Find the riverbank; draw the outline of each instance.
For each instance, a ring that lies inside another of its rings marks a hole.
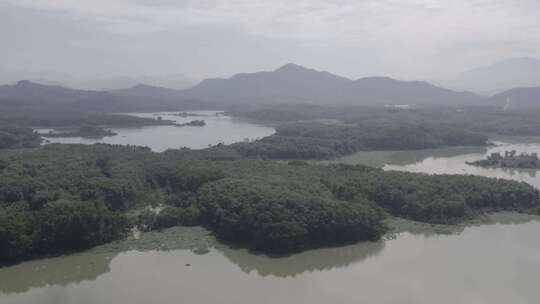
[[[202,227],[175,227],[155,231],[136,233],[126,239],[95,247],[82,253],[118,253],[130,251],[137,251],[141,252],[158,250],[160,251],[183,250],[190,250],[199,254],[204,254],[215,248],[231,248],[231,245],[219,241],[212,232]],[[385,221],[389,229],[380,242],[387,240],[395,239],[397,235],[404,233],[409,233],[415,235],[423,235],[427,236],[436,235],[460,234],[468,227],[473,227],[485,225],[493,225],[500,224],[504,225],[513,224],[521,224],[531,222],[540,222],[540,216],[513,212],[496,212],[483,215],[475,219],[454,225],[442,225],[417,222],[401,218],[392,217]],[[271,255],[269,257],[279,258],[281,256]],[[338,248],[343,246],[333,246],[329,248]]]

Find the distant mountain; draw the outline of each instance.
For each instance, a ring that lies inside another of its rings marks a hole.
[[[450,89],[465,90],[475,92],[479,94],[490,95],[497,94],[518,87],[535,87],[540,86],[540,60],[529,58],[516,58],[502,61],[492,65],[478,68],[462,73],[455,77],[449,79],[438,81],[437,83]]]
[[[3,106],[9,105],[13,107],[25,108],[32,110],[45,107],[58,109],[64,111],[103,112],[155,111],[205,108],[204,104],[195,100],[187,100],[180,96],[178,91],[162,88],[139,85],[133,88],[108,92],[104,91],[79,90],[53,85],[44,85],[25,80],[13,85],[8,85],[0,86],[0,104]]]
[[[14,85],[0,86],[0,103],[36,109],[36,105],[43,107],[56,107],[78,111],[111,112],[150,111],[158,111],[188,109],[230,109],[236,106],[264,106],[282,104],[346,105],[358,105],[380,106],[389,105],[445,106],[455,106],[481,104],[484,99],[472,93],[454,91],[438,87],[426,82],[414,81],[403,81],[382,77],[375,77],[353,80],[322,71],[318,71],[293,64],[288,64],[274,71],[245,74],[238,74],[228,79],[207,79],[190,89],[178,90],[145,84],[138,84],[128,88],[103,91],[71,89],[56,85],[45,85],[27,81],[21,81]]]
[[[490,103],[494,105],[500,106],[504,108],[512,109],[529,108],[540,108],[540,87],[535,87],[533,88],[515,88],[502,93],[496,95],[490,98]]]
[[[363,78],[352,82],[344,92],[343,100],[349,100],[355,103],[400,105],[405,104],[423,106],[453,106],[477,104],[480,103],[481,98],[473,93],[465,92],[458,92],[438,87],[427,82],[419,81],[401,81],[389,78],[381,77],[374,77],[372,78]]]
[[[45,85],[56,85],[74,89],[103,91],[116,89],[129,88],[141,83],[153,86],[170,88],[175,89],[185,89],[196,85],[198,81],[182,74],[164,75],[123,76],[102,77],[94,76],[77,77],[64,73],[57,72],[52,70],[45,70],[36,72],[22,71],[6,71],[0,74],[0,84],[12,84],[21,79],[26,79],[32,82]]]
[[[36,104],[48,104],[52,106],[59,106],[76,109],[87,110],[101,110],[102,108],[113,107],[117,100],[114,95],[106,92],[92,91],[76,90],[54,85],[45,85],[32,82],[27,80],[23,80],[14,85],[8,85],[0,86],[0,102],[10,102],[27,105]]]
[[[103,90],[112,90],[132,87],[141,84],[145,84],[151,86],[175,89],[184,89],[189,88],[197,84],[197,80],[191,78],[181,74],[174,74],[176,75],[153,76],[148,76],[150,75],[133,77],[127,76],[117,76],[106,78],[96,78],[76,81],[71,84],[71,86],[82,89]]]
[[[363,78],[355,81],[326,72],[306,68],[293,64],[288,64],[274,71],[235,75],[228,79],[211,79],[205,80],[195,87],[183,91],[186,97],[195,98],[208,101],[232,104],[251,104],[300,103],[323,104],[364,105],[398,105],[407,104],[435,106],[446,106],[476,103],[481,98],[471,93],[455,92],[450,90],[437,87],[426,82],[406,82],[383,77]]]
[[[153,86],[145,84],[137,84],[137,85],[127,88],[112,90],[108,91],[115,95],[129,97],[135,97],[146,98],[159,99],[178,100],[183,98],[182,91],[173,89],[156,86]]]

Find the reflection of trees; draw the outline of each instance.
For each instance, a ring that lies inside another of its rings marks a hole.
[[[310,250],[300,253],[283,257],[269,257],[265,255],[259,255],[251,253],[245,249],[218,248],[231,262],[239,266],[242,271],[246,273],[253,271],[257,271],[260,276],[267,276],[271,275],[279,277],[284,277],[295,276],[306,272],[330,270],[337,267],[344,267],[356,262],[362,261],[381,252],[385,245],[385,242],[366,242],[358,244],[340,247],[325,248],[314,250]]]
[[[406,219],[398,218],[393,218],[388,221],[388,225],[392,228],[392,232],[386,236],[390,239],[393,239],[397,234],[405,232],[413,235],[422,236],[426,238],[436,236],[449,234],[458,235],[462,234],[466,228],[473,227],[495,225],[518,225],[533,222],[540,222],[540,216],[538,215],[514,212],[495,212],[481,215],[477,218],[461,224],[453,225],[435,225],[424,223],[411,221]]]
[[[488,147],[472,146],[474,147],[455,147],[432,149],[413,150],[403,151],[380,151],[360,152],[330,161],[331,162],[336,163],[363,164],[372,166],[381,167],[387,164],[402,166],[418,163],[430,157],[437,158],[448,158],[463,155],[478,154],[479,156],[487,154]],[[322,163],[329,162],[327,161],[322,161]]]
[[[98,254],[89,254],[79,254],[27,262],[17,265],[0,269],[0,292],[5,294],[26,292],[32,288],[37,288],[44,287],[48,285],[59,285],[64,286],[70,283],[78,283],[84,281],[93,281],[99,276],[110,271],[110,262],[115,255],[106,253]]]
[[[525,174],[532,178],[536,178],[537,174],[537,169],[529,169],[517,168],[499,167],[494,168],[497,169],[501,169],[503,172],[512,176]]]
[[[476,154],[483,154],[487,153],[487,147],[482,147],[474,146],[472,147],[454,147],[434,149],[413,150],[409,151],[404,151],[394,152],[388,159],[388,163],[394,165],[407,165],[417,163],[422,161],[428,158],[449,158],[463,155]]]
[[[532,214],[521,213],[513,212],[499,212],[493,213],[488,215],[484,220],[477,223],[472,223],[471,226],[492,225],[496,225],[500,224],[505,225],[519,225],[532,222],[540,222],[540,216]]]

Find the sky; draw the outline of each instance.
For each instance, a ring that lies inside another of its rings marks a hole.
[[[326,0],[23,0],[0,0],[0,73],[8,74],[17,71],[63,73],[83,77],[90,75],[151,75],[184,74],[199,79],[214,77],[228,77],[236,73],[272,70],[290,62],[354,78],[369,76],[388,76],[400,79],[426,79],[442,77],[509,58],[526,56],[540,58],[540,0]]]

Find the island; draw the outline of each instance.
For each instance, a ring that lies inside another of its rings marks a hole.
[[[199,116],[203,116],[201,115],[196,113],[184,112],[178,112],[180,113],[173,114],[171,115],[182,117],[188,117]]]
[[[206,124],[204,120],[194,120],[189,122],[180,124],[175,124],[175,126],[180,127],[190,126],[193,127],[204,127]]]
[[[78,130],[67,132],[62,132],[54,133],[52,130],[47,133],[39,133],[40,136],[48,138],[63,138],[72,137],[95,138],[99,138],[116,136],[117,133],[100,127],[90,126],[81,126]]]
[[[505,151],[504,156],[499,153],[493,153],[487,157],[487,159],[471,162],[467,162],[468,166],[469,165],[484,167],[497,167],[510,168],[533,169],[540,169],[540,160],[537,153],[522,153],[518,155],[516,151],[512,150],[513,151]]]

